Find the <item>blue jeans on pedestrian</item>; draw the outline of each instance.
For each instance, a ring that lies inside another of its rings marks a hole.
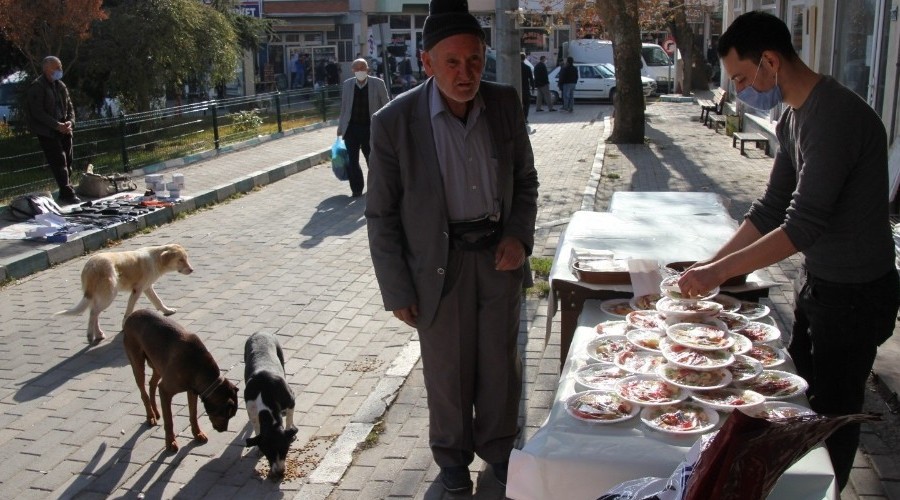
[[[561,89],[562,93],[562,109],[570,111],[573,111],[574,101],[574,92],[576,84],[572,83],[563,84]]]
[[[824,281],[804,271],[795,304],[795,317],[789,350],[798,372],[809,384],[808,395],[812,409],[821,414],[830,415],[856,414],[862,411],[867,381],[875,359],[877,347],[892,335],[900,302],[900,283],[896,269],[869,283],[851,284]],[[826,443],[835,471],[838,487],[842,489],[846,485],[859,441],[860,424],[843,426],[827,439]]]

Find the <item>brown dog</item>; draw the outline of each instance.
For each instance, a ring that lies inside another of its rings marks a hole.
[[[81,275],[83,298],[77,305],[68,310],[60,311],[54,314],[79,315],[90,307],[90,312],[87,336],[88,343],[98,342],[106,337],[99,324],[99,316],[113,301],[119,290],[128,290],[130,294],[123,319],[123,324],[132,312],[141,293],[145,294],[155,307],[166,315],[174,314],[176,310],[167,307],[155,292],[153,285],[163,273],[175,271],[187,275],[193,271],[188,259],[186,250],[178,243],[160,246],[148,247],[132,251],[99,253],[89,258],[84,267]]]
[[[191,430],[195,439],[203,444],[209,440],[199,426],[197,415],[197,399],[199,395],[215,431],[226,432],[229,419],[235,415],[238,407],[238,388],[222,375],[214,359],[197,336],[188,332],[173,321],[150,310],[139,310],[129,316],[124,325],[123,341],[146,412],[148,425],[155,426],[160,416],[155,399],[156,388],[159,387],[167,451],[178,451],[173,428],[171,401],[175,394],[187,391]],[[145,360],[153,370],[149,383],[149,396],[144,386],[145,374]]]

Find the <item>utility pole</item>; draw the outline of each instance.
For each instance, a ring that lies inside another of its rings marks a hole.
[[[513,85],[521,93],[521,61],[519,55],[521,51],[519,32],[517,28],[520,13],[518,0],[495,0],[495,32],[497,64],[497,82]]]

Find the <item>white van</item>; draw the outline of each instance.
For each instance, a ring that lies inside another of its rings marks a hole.
[[[641,75],[656,80],[657,91],[661,93],[667,93],[671,91],[673,81],[675,77],[675,67],[673,61],[659,45],[647,43],[643,43],[641,49]],[[563,43],[562,52],[562,61],[571,56],[578,63],[601,63],[614,64],[613,45],[610,40],[586,39],[580,39]]]

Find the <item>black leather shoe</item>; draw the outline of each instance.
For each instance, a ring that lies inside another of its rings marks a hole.
[[[450,493],[458,493],[470,491],[473,487],[473,483],[470,476],[469,470],[467,466],[454,466],[450,467],[441,467],[441,483],[445,490]]]
[[[507,483],[508,468],[509,462],[505,461],[500,463],[492,463],[491,466],[495,477],[500,484],[505,487]]]

